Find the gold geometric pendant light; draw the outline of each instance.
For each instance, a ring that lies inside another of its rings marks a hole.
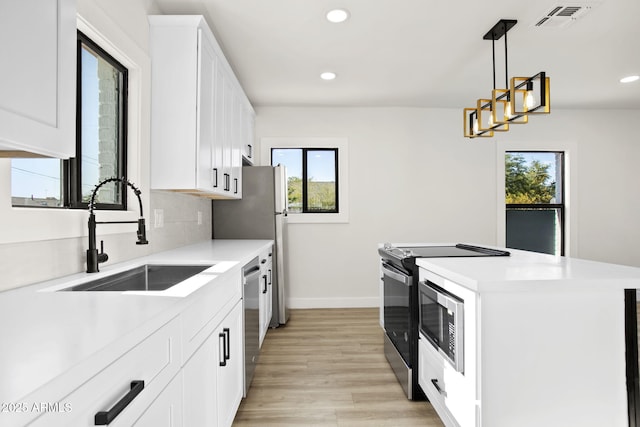
[[[548,114],[550,110],[550,81],[545,72],[541,72],[531,77],[513,77],[509,82],[508,73],[507,33],[517,22],[516,20],[502,19],[490,30],[484,35],[483,39],[492,40],[493,62],[493,88],[491,99],[478,99],[475,108],[464,108],[463,115],[464,136],[469,138],[484,137],[493,137],[495,132],[508,132],[510,124],[528,124],[528,116],[538,114]],[[504,35],[505,57],[505,89],[496,88],[495,77],[495,41],[499,39]]]

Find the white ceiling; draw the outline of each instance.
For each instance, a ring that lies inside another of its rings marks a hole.
[[[544,70],[551,79],[551,108],[640,108],[640,82],[619,84],[620,77],[640,73],[640,0],[606,0],[563,3],[551,0],[460,0],[456,1],[414,0],[154,0],[158,8],[164,14],[201,14],[205,16],[252,103],[256,105],[321,106],[407,106],[463,108],[475,106],[476,99],[490,96],[492,87],[492,43],[482,38],[500,19],[515,19],[519,21],[508,33],[509,76],[530,76]],[[534,27],[536,22],[556,6],[593,6],[588,12],[562,28]],[[504,40],[496,41],[496,69],[497,87],[504,86]],[[331,24],[325,18],[326,11],[335,8],[347,8],[352,19],[340,24]],[[339,76],[335,81],[321,81],[318,75],[324,71],[333,71]]]

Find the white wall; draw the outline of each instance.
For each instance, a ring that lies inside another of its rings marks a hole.
[[[349,142],[350,220],[348,224],[290,224],[289,229],[289,298],[292,307],[375,306],[378,302],[378,272],[376,247],[379,242],[463,242],[494,245],[499,243],[499,207],[504,194],[498,190],[504,167],[499,164],[499,147],[530,148],[554,146],[564,149],[571,147],[572,176],[576,182],[571,182],[571,255],[584,258],[640,266],[640,252],[635,243],[640,239],[640,227],[635,223],[640,217],[640,169],[636,166],[640,156],[636,127],[640,119],[640,111],[553,111],[551,115],[530,118],[530,122],[496,138],[469,140],[462,137],[462,110],[444,109],[392,108],[290,108],[258,107],[256,137],[264,137],[347,137]]]
[[[148,48],[148,14],[156,13],[151,0],[78,0],[77,5],[83,28],[99,33],[137,66],[131,73],[136,82],[130,89],[131,109],[135,111],[135,120],[130,122],[129,179],[142,189],[149,246],[136,245],[136,225],[98,225],[97,236],[105,241],[105,250],[109,255],[109,264],[211,238],[211,201],[188,195],[150,191],[149,164],[150,130],[149,125],[150,87],[150,63]],[[10,183],[10,159],[0,159],[0,278],[0,291],[85,270],[85,252],[87,248],[87,211],[27,209],[11,208]],[[136,197],[129,191],[131,212],[97,212],[97,220],[136,220],[138,216]],[[154,228],[154,214],[156,208],[164,211],[164,228]],[[198,212],[202,212],[203,220],[201,225],[197,224]]]

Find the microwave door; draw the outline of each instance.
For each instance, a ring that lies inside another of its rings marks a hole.
[[[436,294],[426,287],[422,287],[420,294],[420,329],[431,343],[437,348],[439,348],[442,337],[442,328],[441,311],[438,303]]]

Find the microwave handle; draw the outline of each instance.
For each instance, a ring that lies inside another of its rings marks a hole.
[[[387,268],[385,264],[382,265],[383,274],[388,276],[395,280],[399,281],[408,286],[412,285],[410,280],[408,276],[395,272]]]

